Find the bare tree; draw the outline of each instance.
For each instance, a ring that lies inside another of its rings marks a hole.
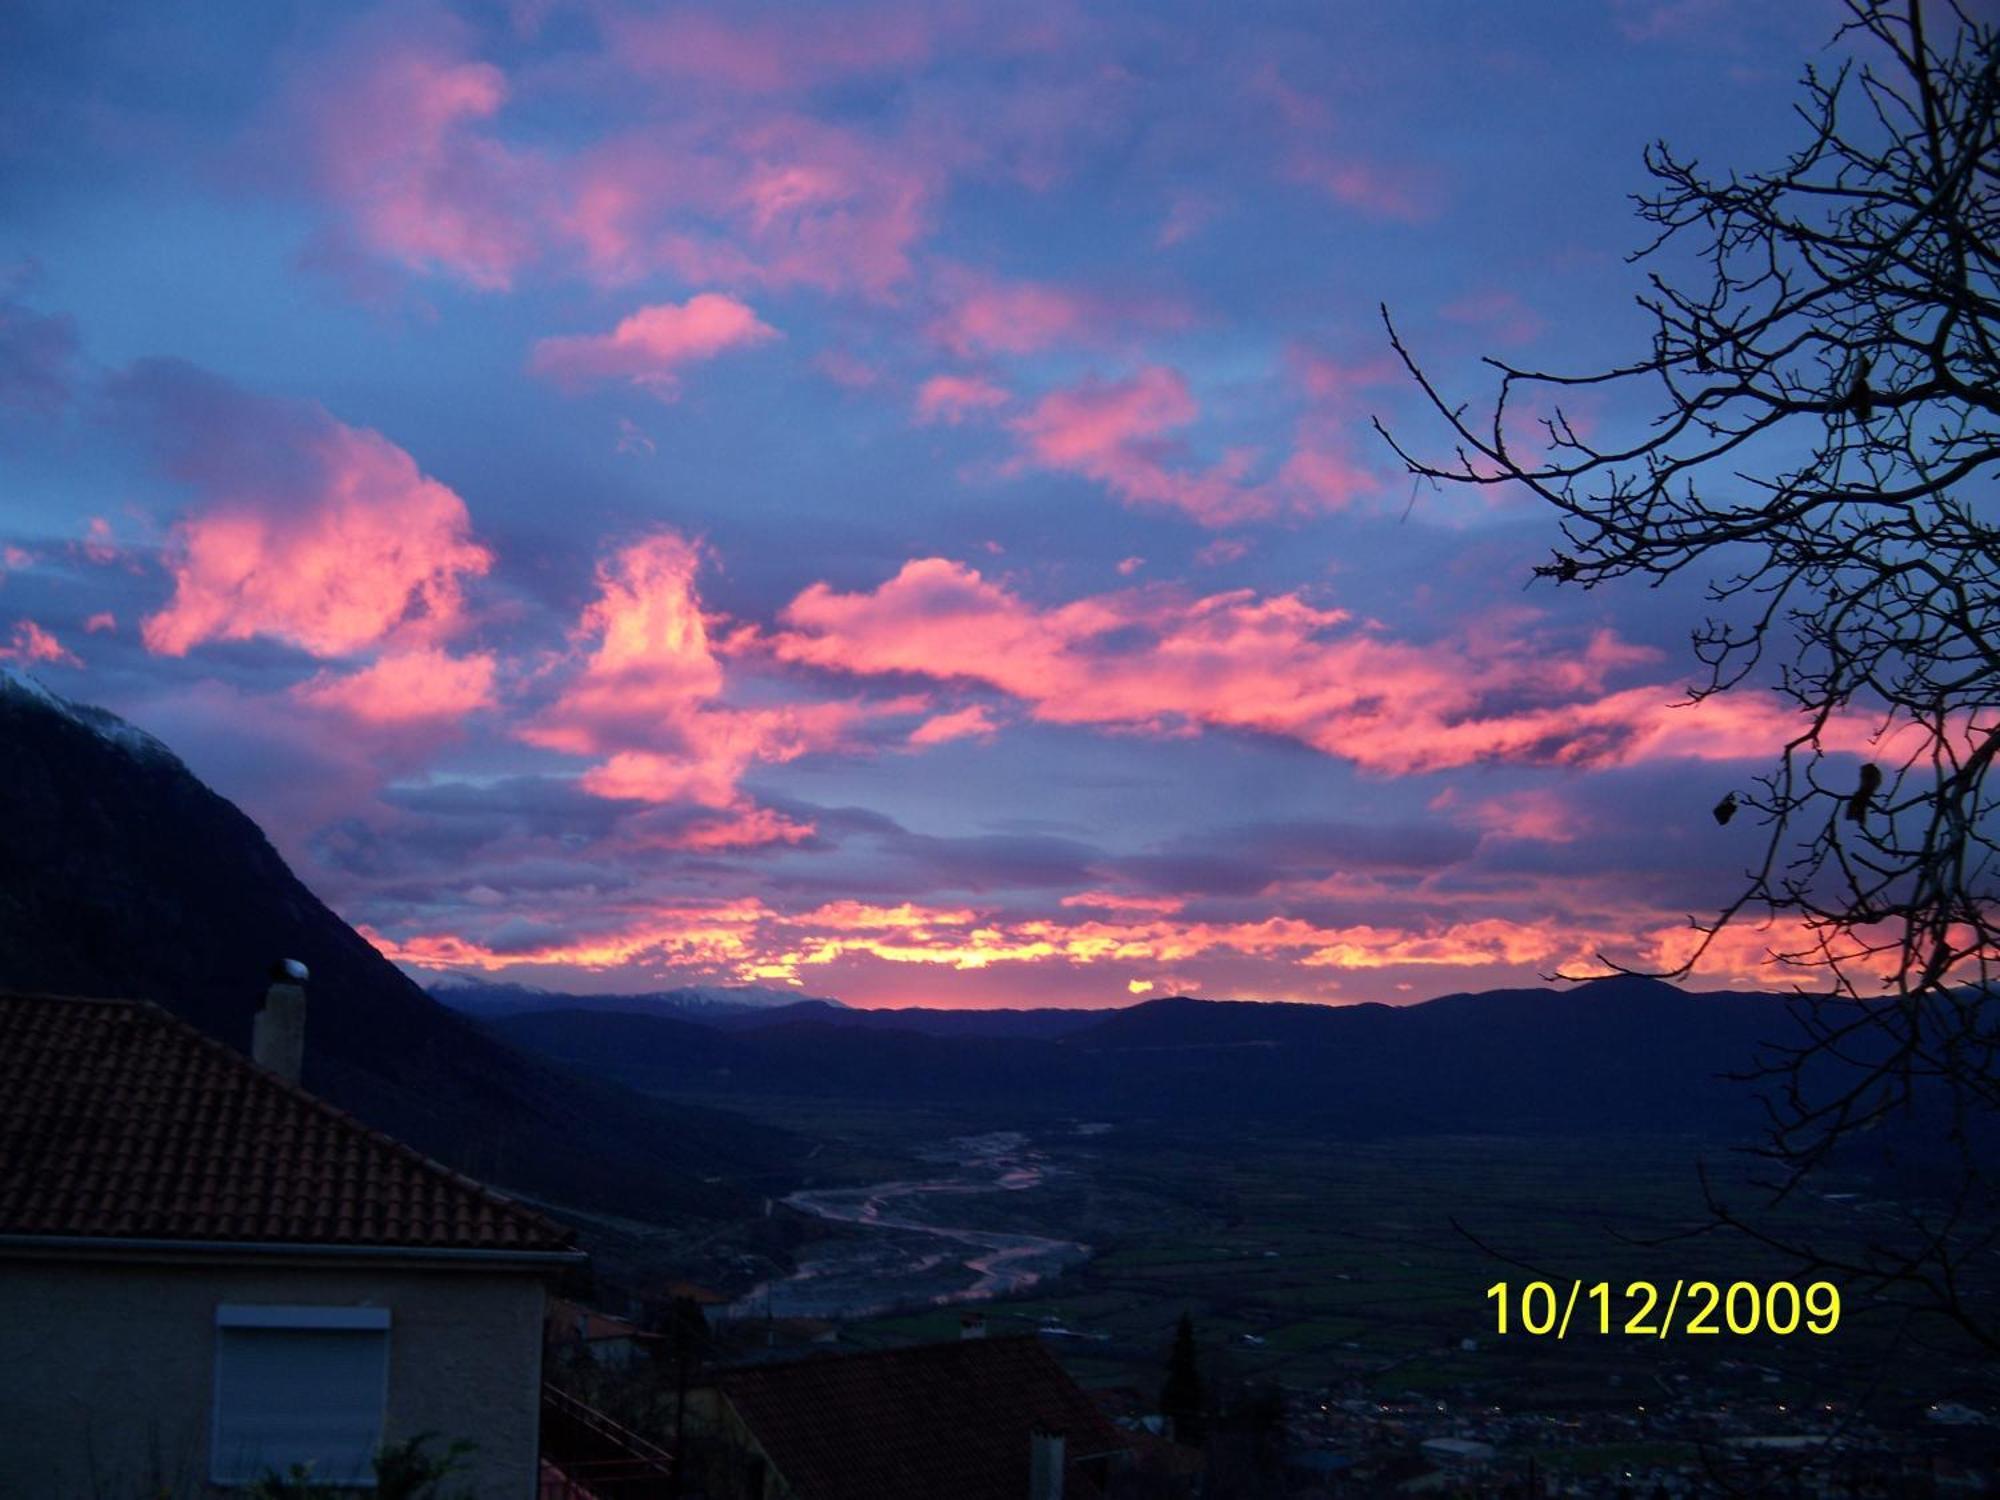
[[[2000,574],[2000,56],[1995,27],[1956,4],[1854,0],[1836,41],[1857,59],[1803,78],[1804,145],[1774,172],[1716,177],[1659,143],[1645,157],[1655,187],[1636,201],[1654,239],[1632,258],[1651,267],[1639,304],[1652,320],[1651,348],[1635,362],[1588,374],[1559,374],[1488,359],[1498,390],[1477,421],[1444,397],[1389,324],[1395,350],[1457,439],[1449,461],[1419,459],[1376,423],[1414,474],[1437,482],[1524,486],[1559,511],[1565,544],[1535,576],[1578,589],[1692,573],[1706,579],[1712,612],[1692,636],[1702,675],[1693,698],[1770,686],[1799,709],[1798,728],[1751,790],[1733,789],[1712,811],[1718,823],[1749,811],[1769,826],[1760,861],[1671,978],[1689,973],[1728,924],[1761,923],[1775,960],[1800,970],[1802,1040],[1771,1059],[1769,1153],[1786,1191],[1865,1131],[1919,1114],[1935,1118],[1957,1162],[1955,1186],[1930,1202],[1897,1245],[1877,1245],[1848,1268],[1943,1311],[1998,1349],[2000,1329],[1964,1292],[1968,1260],[1994,1276],[1997,1216],[1990,1153],[2000,1119],[1994,974],[2000,889],[1992,767],[2000,748]],[[1584,390],[1613,412],[1636,402],[1652,419],[1627,441],[1588,434],[1562,410]],[[1789,1247],[1830,1267],[1848,1263],[1808,1246]]]

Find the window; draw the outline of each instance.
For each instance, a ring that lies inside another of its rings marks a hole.
[[[295,1465],[308,1465],[316,1482],[373,1486],[372,1461],[381,1441],[387,1394],[390,1316],[386,1307],[222,1305],[216,1313],[216,1370],[211,1478],[221,1484],[251,1484],[271,1471],[287,1476]]]

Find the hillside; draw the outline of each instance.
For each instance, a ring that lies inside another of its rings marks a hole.
[[[0,672],[0,741],[7,770],[0,791],[0,988],[153,999],[232,1047],[245,1048],[274,958],[300,958],[313,973],[304,1083],[367,1121],[486,1181],[553,1200],[609,1208],[628,1215],[731,1215],[752,1203],[747,1190],[784,1181],[800,1147],[793,1137],[721,1112],[655,1104],[599,1080],[581,1078],[508,1045],[435,1002],[303,886],[249,818],[198,780],[165,746],[108,713],[57,698],[26,678]]]
[[[1244,1003],[1172,997],[1108,1012],[1068,1012],[1067,1031],[1051,1035],[943,1034],[897,1021],[898,1012],[843,1012],[838,1020],[779,1012],[712,1025],[660,1016],[552,1010],[493,1023],[502,1036],[575,1067],[649,1089],[748,1100],[778,1096],[914,1104],[968,1104],[1034,1116],[1067,1115],[1185,1120],[1256,1120],[1336,1134],[1661,1130],[1732,1136],[1748,1133],[1762,1117],[1752,1089],[1728,1076],[1754,1067],[1767,1046],[1797,1034],[1785,1000],[1771,995],[1690,993],[1653,981],[1619,977],[1561,990],[1519,990],[1452,996],[1406,1007]]]

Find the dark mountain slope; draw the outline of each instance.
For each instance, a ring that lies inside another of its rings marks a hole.
[[[663,991],[590,994],[567,994],[516,984],[454,979],[428,985],[430,997],[452,1010],[484,1021],[557,1008],[672,1016],[718,1024],[740,1021],[754,1025],[759,1018],[788,1013],[803,1005],[834,1015],[846,1009],[837,1001],[755,986],[682,987]]]
[[[942,1038],[911,1030],[858,1028],[812,1020],[789,1022],[742,1031],[659,1016],[559,1010],[488,1021],[500,1037],[577,1069],[646,1089],[723,1095],[866,1099],[886,1103],[1015,1103],[1036,1114],[1058,1107],[1078,1090],[1075,1062],[1041,1041],[990,1037]]]
[[[760,1031],[787,1024],[812,1021],[850,1030],[915,1032],[934,1037],[1026,1039],[1052,1039],[1086,1029],[1101,1020],[1103,1012],[1070,1008],[1002,1009],[949,1009],[922,1007],[864,1009],[831,1006],[821,1000],[805,1000],[788,1007],[719,1017],[712,1024],[732,1031]]]
[[[11,674],[0,677],[0,987],[154,1000],[230,1045],[244,1048],[275,957],[300,958],[313,972],[304,1083],[363,1119],[476,1176],[532,1194],[631,1214],[734,1214],[748,1199],[718,1177],[763,1183],[782,1176],[797,1144],[791,1137],[720,1112],[658,1106],[598,1081],[577,1078],[502,1043],[437,1004],[301,885],[251,820],[193,776],[165,747],[103,711],[70,704]]]
[[[887,1024],[863,1027],[821,1019],[704,1025],[644,1016],[555,1011],[495,1023],[503,1036],[577,1067],[647,1088],[749,1098],[776,1096],[863,1099],[876,1103],[971,1104],[1028,1117],[1058,1114],[1188,1121],[1256,1120],[1334,1134],[1667,1130],[1740,1137],[1762,1119],[1753,1089],[1726,1075],[1753,1067],[1765,1045],[1796,1034],[1784,1000],[1761,994],[1692,994],[1653,981],[1618,979],[1563,990],[1525,990],[1454,996],[1410,1007],[1240,1003],[1168,998],[1089,1018],[1084,1028],[1056,1038],[935,1035]]]

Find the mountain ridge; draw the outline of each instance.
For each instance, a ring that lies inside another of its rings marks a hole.
[[[365,1121],[476,1177],[547,1200],[667,1215],[734,1216],[755,1206],[753,1190],[716,1181],[781,1182],[803,1146],[784,1132],[709,1109],[654,1104],[602,1080],[573,1076],[441,1007],[302,885],[251,818],[204,784],[162,743],[102,709],[73,703],[17,671],[0,676],[0,738],[9,764],[0,792],[0,988],[153,1000],[228,1046],[245,1051],[274,959],[299,958],[312,971],[304,1084]]]

